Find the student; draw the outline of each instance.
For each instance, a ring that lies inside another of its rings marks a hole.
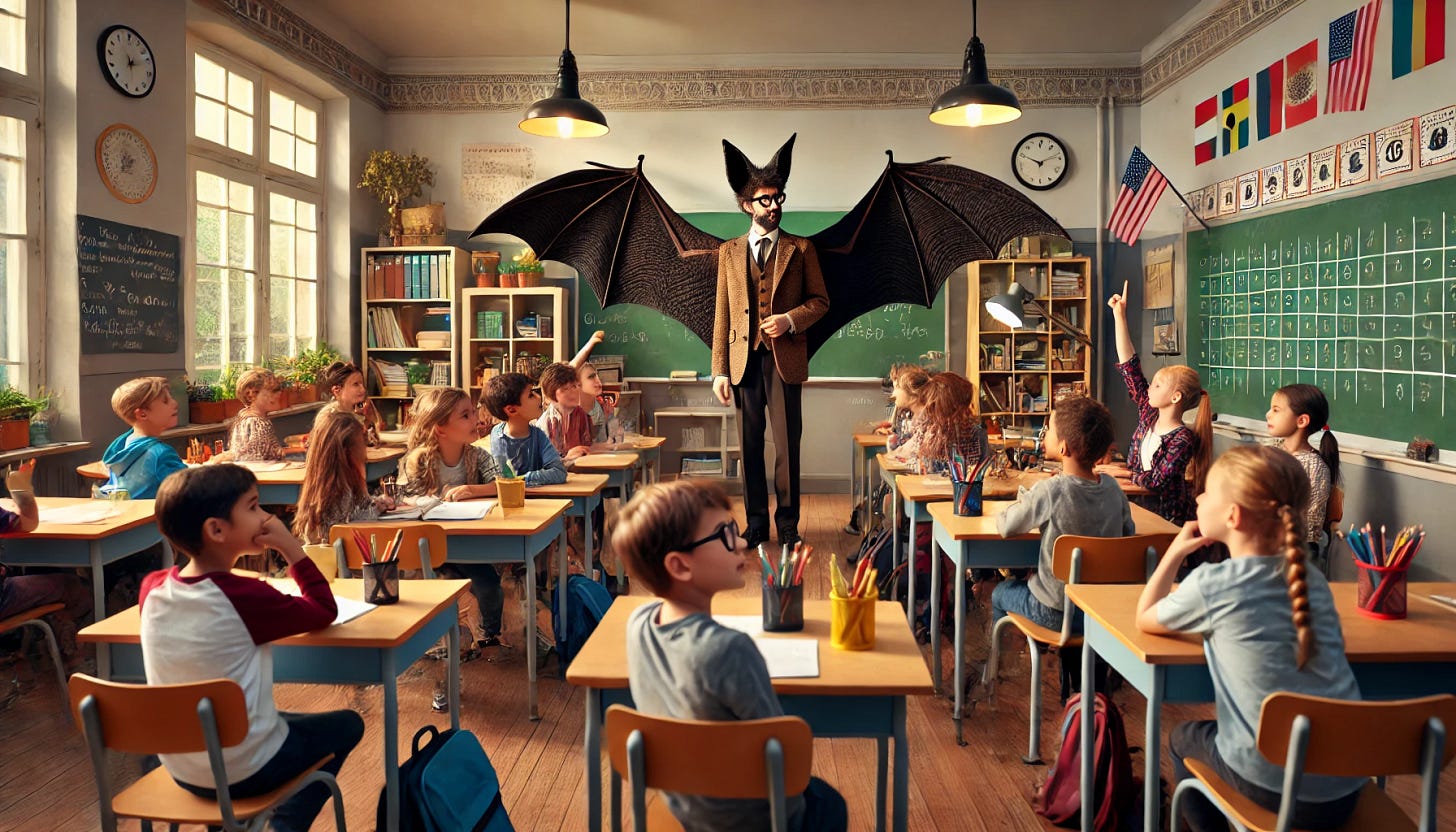
[[[335,361],[322,371],[319,378],[319,386],[328,398],[328,402],[318,413],[315,422],[325,414],[338,410],[356,415],[366,427],[366,440],[371,447],[379,444],[378,432],[385,429],[385,423],[368,397],[363,372],[351,362]]]
[[[635,610],[627,625],[627,659],[631,692],[637,708],[647,714],[680,719],[732,721],[778,717],[784,713],[761,655],[749,636],[719,624],[711,617],[711,602],[715,593],[743,589],[746,542],[741,536],[727,496],[720,486],[691,479],[644,487],[622,510],[612,538],[614,550],[622,554],[633,580],[648,588],[658,599]],[[710,832],[768,828],[769,807],[766,801],[716,799],[676,793],[664,793],[670,810],[685,828]],[[803,794],[788,798],[789,829],[798,832],[848,829],[847,807],[841,795],[821,779],[813,777]]]
[[[894,409],[892,413],[889,437],[887,447],[892,457],[903,460],[918,458],[919,416],[924,407],[924,391],[931,378],[929,373],[920,367],[902,366],[894,381],[893,392]]]
[[[1319,387],[1308,384],[1294,384],[1282,387],[1272,394],[1270,408],[1266,415],[1266,425],[1271,435],[1282,440],[1281,447],[1299,461],[1309,477],[1311,492],[1305,516],[1307,537],[1312,556],[1317,556],[1325,541],[1330,496],[1333,486],[1339,482],[1339,446],[1328,425],[1329,413],[1328,401]],[[1324,432],[1319,450],[1312,447],[1308,437],[1319,430]]]
[[[972,408],[975,395],[974,385],[967,379],[953,372],[940,372],[933,375],[923,389],[924,405],[919,417],[923,426],[918,449],[921,471],[931,474],[946,474],[957,454],[965,464],[973,466],[989,455],[989,446],[985,430]]]
[[[507,461],[516,475],[524,478],[527,487],[565,483],[567,479],[566,467],[556,449],[544,433],[531,422],[542,414],[540,399],[527,376],[519,373],[507,373],[489,379],[481,402],[495,418],[502,421],[491,430],[489,448],[496,460]]]
[[[1109,466],[1101,471],[1126,478],[1152,493],[1136,498],[1139,504],[1178,525],[1195,517],[1194,495],[1202,491],[1212,451],[1212,404],[1196,369],[1178,364],[1159,369],[1149,385],[1141,367],[1126,320],[1125,282],[1123,294],[1114,294],[1107,302],[1114,316],[1120,373],[1139,415],[1128,453],[1128,468]],[[1198,411],[1192,430],[1183,423],[1184,414],[1196,406]]]
[[[112,478],[101,490],[104,495],[123,488],[132,499],[152,499],[166,476],[187,467],[175,450],[159,438],[161,433],[177,425],[179,405],[171,395],[166,378],[160,377],[143,377],[126,382],[117,388],[111,398],[112,409],[132,428],[112,441],[101,459]]]
[[[540,386],[547,405],[535,423],[546,435],[568,466],[578,458],[589,453],[592,442],[592,430],[588,414],[580,405],[582,392],[575,369],[565,363],[554,363],[544,369],[540,377]]]
[[[1182,760],[1190,757],[1206,764],[1234,789],[1269,811],[1279,811],[1284,769],[1261,755],[1255,737],[1263,701],[1271,693],[1284,691],[1357,701],[1361,695],[1345,654],[1342,630],[1328,583],[1320,571],[1306,568],[1304,519],[1310,484],[1300,464],[1278,448],[1244,445],[1224,452],[1209,472],[1206,490],[1197,496],[1197,522],[1188,522],[1166,552],[1138,601],[1138,628],[1154,634],[1193,633],[1201,635],[1215,694],[1217,721],[1184,722],[1171,732],[1169,744],[1177,781],[1191,776]],[[1301,829],[1329,829],[1342,826],[1350,817],[1365,779],[1305,774],[1301,784],[1292,824]],[[1175,574],[1185,556],[1214,540],[1227,544],[1231,559],[1195,568],[1173,592]],[[1184,815],[1193,832],[1228,829],[1224,816],[1201,795],[1192,794]]]
[[[476,444],[476,406],[462,389],[438,386],[428,390],[416,400],[408,443],[409,449],[400,465],[400,485],[403,493],[415,496],[435,496],[448,501],[460,501],[495,496],[499,467],[489,451]],[[470,579],[472,592],[479,606],[481,631],[475,641],[478,648],[509,646],[501,639],[504,600],[499,572],[494,564],[449,562],[441,571]]]
[[[1094,472],[1094,466],[1113,443],[1112,417],[1104,405],[1090,397],[1074,397],[1062,400],[1050,414],[1044,448],[1047,460],[1062,460],[1062,473],[1036,483],[997,517],[996,526],[1002,537],[1011,537],[1038,528],[1042,529],[1038,569],[1026,580],[1012,578],[997,585],[992,594],[993,621],[1012,611],[1050,630],[1060,631],[1065,608],[1065,584],[1053,574],[1053,555],[1056,539],[1063,534],[1103,537],[1119,537],[1136,533],[1127,498],[1114,478]],[[1074,631],[1081,632],[1080,619],[1074,621]]]
[[[221,464],[183,470],[169,477],[157,493],[157,524],[173,546],[190,557],[188,566],[150,573],[142,583],[140,633],[145,674],[149,684],[164,685],[227,678],[239,683],[246,699],[250,726],[241,744],[221,750],[233,799],[261,795],[294,779],[326,753],[334,756],[320,768],[335,775],[363,735],[364,722],[354,710],[309,714],[277,712],[273,699],[272,641],[329,626],[338,612],[329,584],[282,522],[260,507],[254,474],[237,465]],[[288,595],[255,578],[230,573],[239,557],[272,549],[282,554],[302,594]],[[161,763],[182,788],[209,799],[216,797],[215,782],[206,752],[160,754]],[[270,828],[282,832],[305,832],[331,793],[322,783],[314,783],[282,804],[273,815]],[[192,714],[173,714],[169,719],[193,719]]]
[[[603,386],[597,370],[588,360],[593,349],[604,340],[604,331],[597,330],[570,363],[577,371],[583,402],[590,402],[591,406],[582,405],[587,411],[591,423],[593,443],[605,443],[613,441],[613,436],[615,432],[614,407],[603,395]]]
[[[64,603],[64,609],[49,615],[61,651],[74,659],[69,663],[75,665],[80,658],[75,637],[80,621],[92,612],[93,603],[90,591],[74,573],[53,573],[8,575],[5,567],[0,563],[0,621],[38,607],[54,603]],[[14,512],[0,506],[0,534],[28,533],[35,530],[39,523],[39,511],[31,482],[34,463],[31,459],[5,476],[7,491],[16,508]]]
[[[228,447],[234,461],[255,461],[280,460],[286,457],[268,415],[280,407],[281,385],[271,370],[256,368],[246,371],[237,382],[236,394],[243,406],[231,429]]]
[[[293,526],[293,533],[306,543],[327,544],[332,526],[339,523],[370,522],[377,520],[381,512],[394,509],[394,500],[384,496],[371,496],[367,486],[365,428],[352,414],[334,411],[316,420],[308,453]]]

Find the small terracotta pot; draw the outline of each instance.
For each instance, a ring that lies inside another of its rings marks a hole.
[[[224,409],[224,418],[231,418],[237,415],[242,410],[243,406],[240,400],[234,399],[227,399],[222,402]]]
[[[0,450],[14,450],[30,446],[30,419],[7,419],[0,422]]]
[[[211,401],[207,402],[194,402],[189,403],[189,418],[192,423],[199,424],[215,423],[223,421],[225,417],[225,410],[222,402]]]
[[[311,403],[319,401],[319,390],[317,384],[305,384],[295,389],[298,391],[298,403]]]

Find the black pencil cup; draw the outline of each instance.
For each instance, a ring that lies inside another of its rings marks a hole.
[[[804,628],[803,609],[803,584],[786,587],[763,585],[762,627],[765,631],[776,632],[787,632],[800,631]]]
[[[978,480],[971,482],[953,482],[953,499],[954,513],[959,516],[982,516],[983,510],[983,481]]]
[[[364,602],[379,605],[393,604],[399,601],[399,582],[398,565],[396,561],[386,561],[360,564],[363,576]]]

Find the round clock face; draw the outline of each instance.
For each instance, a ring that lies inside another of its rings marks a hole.
[[[1068,171],[1068,155],[1066,147],[1060,140],[1048,133],[1038,132],[1026,136],[1014,147],[1012,159],[1012,170],[1018,181],[1028,188],[1035,190],[1049,190],[1060,183]]]
[[[117,124],[106,128],[96,142],[96,161],[98,170],[109,191],[117,198],[127,203],[141,203],[151,196],[156,184],[156,158],[147,140],[131,126]]]
[[[148,44],[135,30],[123,25],[113,25],[104,31],[98,41],[98,56],[104,75],[109,83],[122,94],[133,97],[143,97],[150,93],[155,81],[155,66],[153,54]]]

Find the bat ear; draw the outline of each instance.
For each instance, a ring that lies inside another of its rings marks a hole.
[[[795,132],[776,153],[766,169],[776,174],[786,185],[790,172],[793,146],[797,136]]]
[[[724,138],[723,144],[726,172],[729,185],[735,195],[740,194],[746,186],[755,167],[742,152]]]

